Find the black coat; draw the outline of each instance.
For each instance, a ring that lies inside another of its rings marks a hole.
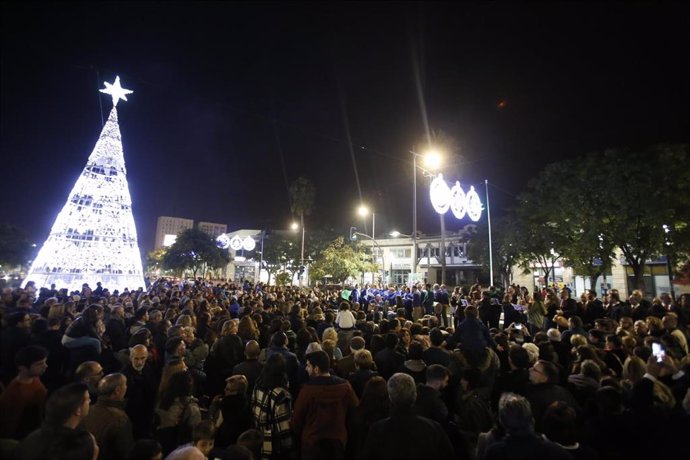
[[[263,364],[256,359],[251,360],[247,360],[238,364],[233,367],[232,371],[232,375],[243,375],[247,378],[248,384],[248,388],[247,393],[251,394],[258,378],[260,375],[263,368]]]
[[[566,450],[555,444],[545,440],[533,434],[516,436],[512,435],[507,436],[502,440],[492,445],[486,450],[485,460],[573,460]]]
[[[149,363],[146,363],[141,373],[134,370],[129,362],[122,371],[127,379],[127,387],[125,411],[131,420],[133,432],[135,439],[152,437],[154,414],[154,406],[156,399],[158,384],[154,371]]]
[[[373,377],[379,375],[376,371],[364,369],[359,369],[352,373],[348,376],[348,380],[350,383],[358,398],[361,399],[366,383]]]
[[[66,381],[66,373],[68,369],[69,359],[69,351],[61,344],[62,334],[59,330],[46,330],[39,335],[37,343],[47,349],[49,353],[47,359],[48,368],[41,378],[46,387],[50,392],[62,386]]]
[[[379,372],[384,379],[388,380],[394,373],[398,372],[402,369],[405,359],[405,357],[394,349],[386,348],[376,353],[375,358],[376,365]]]
[[[528,387],[526,397],[530,403],[535,421],[535,429],[540,432],[541,424],[541,419],[548,406],[555,401],[564,401],[573,407],[577,412],[580,408],[571,392],[562,386],[549,384],[537,384]]]
[[[244,395],[230,395],[222,398],[220,405],[220,409],[223,416],[223,421],[217,431],[215,440],[218,446],[223,449],[232,444],[235,444],[240,434],[251,428],[252,418],[251,410],[248,398]]]
[[[381,460],[389,459],[394,460],[442,460],[455,458],[453,447],[443,429],[438,423],[426,418],[415,415],[409,410],[405,411],[393,410],[391,416],[373,424],[367,436],[362,458]]]
[[[127,348],[128,345],[127,340],[127,332],[124,320],[119,318],[111,317],[106,323],[106,327],[105,332],[110,339],[111,346],[114,351],[118,351]]]

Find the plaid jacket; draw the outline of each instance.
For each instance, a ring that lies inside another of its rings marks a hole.
[[[292,401],[290,393],[286,388],[278,387],[270,391],[257,385],[253,391],[251,404],[254,426],[264,434],[263,443],[261,453],[261,460],[269,460],[274,453],[278,458],[296,458],[296,447],[290,421],[292,414]]]

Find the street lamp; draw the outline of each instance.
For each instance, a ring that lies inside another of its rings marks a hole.
[[[664,243],[666,251],[667,270],[669,279],[670,289],[671,298],[675,301],[675,294],[673,284],[673,267],[671,259],[671,247],[672,245],[670,231],[671,233],[671,228],[667,225],[663,223],[662,227],[664,231]]]
[[[305,232],[305,228],[303,224],[301,227],[301,248],[300,263],[299,284],[302,288],[302,270],[304,270],[304,250]],[[296,232],[301,226],[296,222],[291,223],[291,229]]]
[[[396,230],[389,232],[389,235],[394,238],[403,237],[407,238],[411,238],[413,236],[411,235],[404,234]]]
[[[361,206],[358,209],[358,214],[363,218],[364,218],[369,214],[369,210],[367,206],[363,205],[359,205]],[[375,214],[376,213],[372,212],[372,240],[375,240]]]
[[[374,246],[373,250],[374,254],[376,254],[376,248],[381,252],[382,257],[385,257],[382,250],[376,241],[375,234],[375,214],[372,210],[372,232],[371,236],[354,231],[354,236],[361,235],[371,239]],[[366,218],[370,211],[369,211],[368,207],[362,204],[359,207],[357,211],[362,218]],[[383,265],[382,276],[382,284],[386,284],[385,269],[385,264],[381,264]],[[376,255],[374,257],[374,263],[377,264],[377,259]]]
[[[440,167],[442,160],[441,156],[437,151],[431,150],[423,154],[412,151],[410,151],[413,157],[413,229],[412,233],[413,245],[413,253],[412,274],[416,274],[417,270],[417,252],[418,248],[417,239],[417,157],[423,157],[423,165],[428,169],[421,169],[424,171],[422,172],[435,170]]]

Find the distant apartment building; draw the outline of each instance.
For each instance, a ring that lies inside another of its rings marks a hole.
[[[197,228],[214,237],[215,238],[227,232],[227,225],[215,223],[199,221],[197,224]]]
[[[174,243],[178,234],[185,230],[193,228],[194,223],[192,219],[164,216],[159,216],[157,220],[155,244],[155,249],[159,249],[163,247],[168,247]]]

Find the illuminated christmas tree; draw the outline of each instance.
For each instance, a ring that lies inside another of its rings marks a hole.
[[[48,287],[54,283],[58,289],[81,290],[83,284],[88,283],[93,289],[98,281],[111,291],[144,287],[143,272],[126,173],[123,151],[116,107],[119,99],[127,100],[125,95],[133,93],[121,87],[119,76],[113,84],[105,82],[106,88],[99,91],[112,96],[113,107],[85,167],[76,182],[65,204],[55,220],[49,235],[36,257],[24,282],[33,281],[37,287]]]

